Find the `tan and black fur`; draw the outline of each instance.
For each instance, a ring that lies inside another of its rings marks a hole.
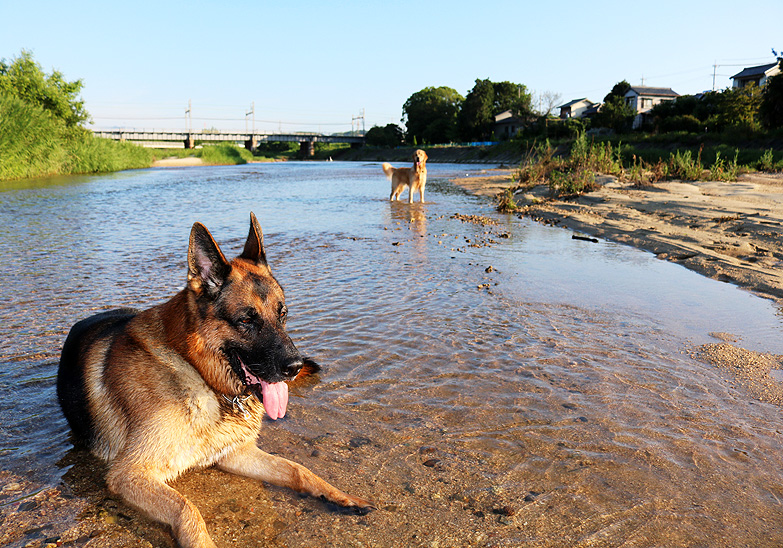
[[[59,402],[76,438],[87,443],[92,452],[108,462],[107,483],[109,489],[157,520],[168,524],[181,547],[213,547],[204,521],[197,508],[167,483],[190,469],[215,465],[222,470],[289,488],[360,510],[372,509],[372,503],[338,490],[303,466],[259,450],[256,441],[265,411],[274,419],[284,415],[288,390],[284,382],[317,369],[317,364],[301,356],[285,331],[286,309],[283,291],[267,265],[261,228],[251,212],[250,232],[241,255],[229,262],[203,224],[193,224],[188,253],[188,278],[186,287],[167,302],[144,311],[121,309],[102,313],[78,322],[71,330],[62,350],[57,385]]]
[[[395,168],[386,162],[382,164],[382,168],[386,176],[391,182],[391,188],[390,201],[398,200],[401,193],[407,188],[409,191],[409,203],[413,203],[413,198],[414,192],[418,192],[420,197],[420,201],[424,203],[424,192],[427,176],[426,162],[428,158],[427,154],[421,149],[417,149],[413,155],[413,166],[410,168]]]

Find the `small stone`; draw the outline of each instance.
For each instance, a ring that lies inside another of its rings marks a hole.
[[[517,512],[514,508],[509,505],[505,505],[505,506],[498,508],[496,508],[492,511],[496,514],[504,516],[512,516]]]
[[[352,438],[349,442],[350,447],[355,448],[361,447],[372,443],[370,439],[365,437],[358,437],[356,438]]]
[[[40,505],[35,501],[26,501],[28,502],[21,503],[18,508],[19,511],[23,512],[32,510],[38,507]]]
[[[540,492],[530,491],[524,498],[525,503],[526,502],[534,502],[541,493]]]
[[[434,467],[440,463],[441,461],[435,457],[424,462],[423,463],[424,466],[430,467]]]
[[[9,483],[2,488],[3,493],[4,492],[17,492],[22,490],[22,485],[16,482],[11,482],[13,483]]]

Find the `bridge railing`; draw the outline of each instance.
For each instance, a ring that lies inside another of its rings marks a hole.
[[[260,142],[271,141],[304,142],[327,142],[364,143],[364,136],[340,135],[327,135],[319,133],[304,132],[300,133],[285,133],[238,130],[223,130],[217,131],[211,130],[191,131],[178,129],[174,130],[123,128],[110,128],[106,129],[96,128],[91,130],[95,136],[105,138],[117,140],[162,141],[181,141],[186,140],[209,141],[255,141]]]

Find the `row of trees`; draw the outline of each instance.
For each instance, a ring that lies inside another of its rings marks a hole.
[[[656,105],[651,112],[650,122],[644,129],[662,132],[675,131],[702,132],[720,132],[732,129],[738,129],[750,132],[783,128],[783,74],[772,77],[761,89],[752,83],[741,88],[729,88],[721,92],[709,92],[699,96],[681,96],[677,100]]]
[[[404,132],[397,124],[389,124],[384,127],[373,127],[367,134],[367,142],[372,145],[389,146],[399,145],[403,139],[412,144],[480,141],[490,139],[496,114],[510,110],[515,117],[525,119],[549,113],[560,99],[559,95],[549,92],[534,96],[525,85],[507,81],[493,82],[488,79],[477,79],[474,86],[465,97],[451,87],[428,87],[411,95],[403,105],[403,122],[408,130]]]
[[[739,88],[728,88],[724,90],[696,95],[679,96],[676,101],[661,102],[651,110],[641,131],[661,132],[683,131],[694,133],[707,131],[716,133],[732,129],[738,129],[752,132],[767,129],[783,128],[783,74],[771,78],[762,89],[752,84]],[[630,131],[633,121],[637,114],[633,108],[626,103],[624,96],[631,86],[626,80],[617,83],[605,98],[601,110],[585,123],[594,128],[609,128],[619,133]]]
[[[570,120],[563,124],[547,124],[547,118],[560,100],[560,95],[546,92],[536,97],[522,84],[477,79],[465,98],[450,87],[428,87],[411,95],[403,106],[403,121],[408,131],[395,124],[372,128],[367,134],[367,144],[383,146],[396,146],[404,142],[411,144],[483,141],[491,139],[494,120],[497,114],[510,110],[512,115],[527,123],[526,136],[543,131],[566,135],[592,128],[607,128],[619,133],[630,132],[637,112],[626,102],[625,95],[632,86],[625,80],[617,83],[605,97],[598,113],[586,120]],[[765,129],[783,129],[783,73],[769,79],[763,88],[752,85],[701,94],[697,96],[688,95],[654,106],[641,131],[668,132],[674,131],[699,132],[718,132],[737,129],[753,132]]]

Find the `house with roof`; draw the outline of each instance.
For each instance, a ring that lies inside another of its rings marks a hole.
[[[493,132],[496,140],[506,140],[515,136],[517,132],[524,127],[525,121],[521,118],[514,116],[511,110],[507,110],[495,115],[493,127]]]
[[[588,111],[596,108],[598,104],[593,102],[586,98],[582,98],[573,100],[559,107],[560,111],[560,119],[577,118],[581,118],[585,116]]]
[[[763,86],[769,78],[778,74],[781,72],[779,62],[769,64],[745,68],[740,72],[731,77],[734,88],[742,88],[752,83],[759,87]]]
[[[635,110],[637,114],[633,122],[633,129],[640,128],[649,112],[654,106],[663,102],[675,100],[680,95],[669,88],[664,88],[641,86],[632,86],[626,93],[624,97],[627,103]]]

